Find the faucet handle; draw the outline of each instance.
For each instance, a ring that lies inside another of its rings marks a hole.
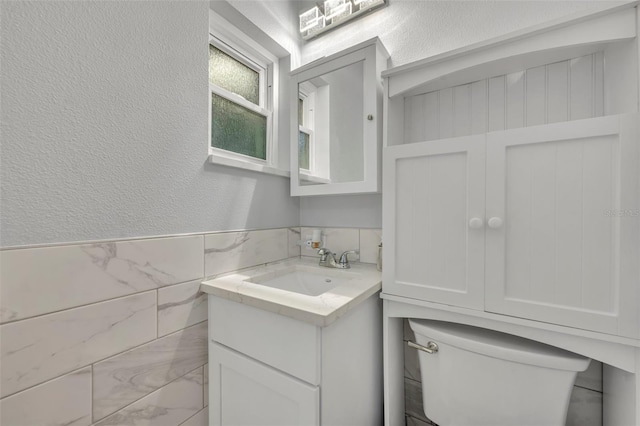
[[[349,263],[348,258],[348,254],[359,254],[359,250],[353,249],[355,250],[350,250],[344,251],[341,255],[339,259],[339,263],[344,265],[344,264],[348,265]]]
[[[326,262],[328,256],[333,255],[331,251],[329,249],[325,248],[320,248],[319,250],[318,248],[317,254],[321,256],[320,262]]]

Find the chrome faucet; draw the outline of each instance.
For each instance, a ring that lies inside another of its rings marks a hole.
[[[322,248],[317,251],[320,256],[319,266],[330,267],[328,268],[349,269],[350,267],[348,258],[348,254],[357,254],[360,252],[357,250],[348,250],[342,253],[338,261],[336,261],[335,254],[326,248]]]

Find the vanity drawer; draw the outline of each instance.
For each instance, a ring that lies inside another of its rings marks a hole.
[[[215,296],[208,295],[209,313],[209,340],[219,343],[309,383],[319,386],[320,380],[320,329],[313,325],[287,317]]]

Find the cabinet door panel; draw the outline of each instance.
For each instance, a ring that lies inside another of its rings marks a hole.
[[[638,253],[638,149],[637,116],[614,116],[487,134],[487,217],[501,217],[504,225],[486,232],[486,311],[500,313],[614,334],[633,335],[637,333],[638,314],[635,308],[619,306],[623,296],[637,297],[637,256],[635,268],[620,256],[624,252]]]
[[[317,355],[321,346],[320,332],[319,328],[311,324],[241,303],[212,295],[208,295],[209,321],[209,335],[212,340],[246,355],[250,357],[312,384],[320,384],[320,362]],[[298,356],[292,357],[292,352]],[[228,326],[233,323],[233,327]]]
[[[484,239],[484,135],[440,140],[385,148],[385,196],[395,197],[391,202],[385,202],[384,220],[385,236],[385,265],[383,285],[383,292],[477,309],[483,309]],[[470,229],[469,220],[475,217],[481,221],[479,227]]]
[[[319,425],[319,388],[307,384],[288,375],[210,341],[210,421],[211,425],[238,426],[308,426]]]

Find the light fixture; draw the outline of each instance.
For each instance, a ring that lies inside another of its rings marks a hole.
[[[324,18],[318,6],[315,7],[299,15],[300,24],[299,22],[300,33],[303,33],[317,26],[321,17]]]
[[[325,0],[324,3],[325,19],[329,20],[330,19],[332,20],[338,17],[343,17],[352,13],[352,6],[351,1],[347,0]]]
[[[317,5],[299,15],[300,22],[299,29],[303,39],[307,40],[321,34],[330,29],[342,24],[377,8],[386,5],[386,0],[326,0],[322,3],[317,3]]]

